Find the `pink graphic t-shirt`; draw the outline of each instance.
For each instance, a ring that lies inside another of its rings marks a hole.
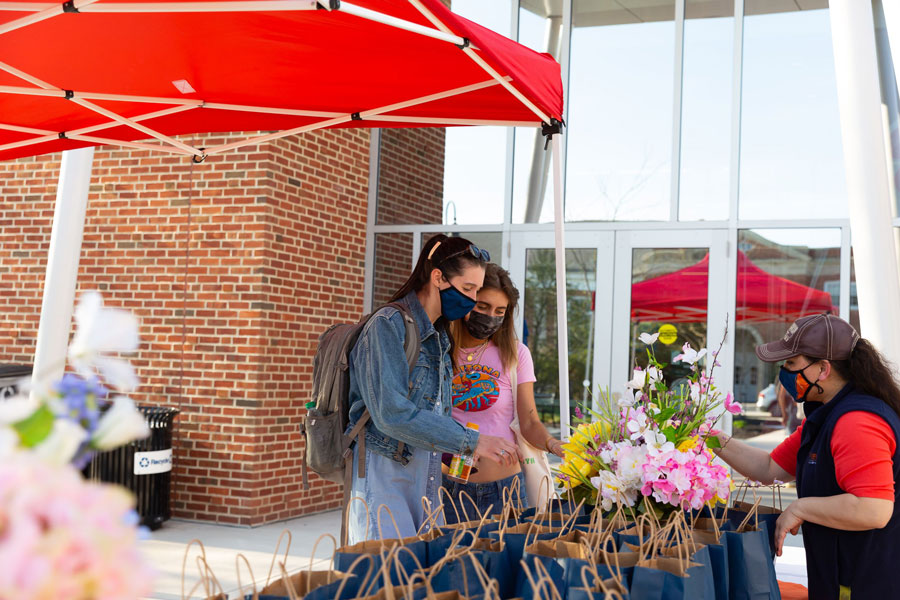
[[[503,369],[499,351],[495,343],[491,342],[482,351],[474,348],[460,349],[457,353],[457,363],[460,370],[455,375],[452,382],[453,418],[464,425],[469,422],[478,424],[480,433],[500,437],[515,444],[515,438],[510,428],[514,415],[514,408],[509,375]],[[536,381],[531,354],[527,347],[519,342],[518,351],[517,379],[519,384]],[[466,360],[466,355],[475,353],[472,363]]]

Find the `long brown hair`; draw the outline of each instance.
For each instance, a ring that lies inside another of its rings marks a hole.
[[[501,291],[508,299],[507,309],[500,329],[490,338],[498,348],[504,369],[508,371],[517,367],[518,357],[518,339],[514,327],[515,314],[518,308],[519,292],[513,284],[508,272],[494,263],[487,263],[485,270],[485,278],[481,290],[494,289]],[[451,324],[451,332],[456,346],[460,343],[462,319]]]
[[[900,387],[895,376],[895,371],[890,364],[873,345],[864,338],[860,338],[852,352],[849,360],[830,361],[836,372],[844,379],[854,384],[858,391],[882,400],[887,404],[900,416]]]

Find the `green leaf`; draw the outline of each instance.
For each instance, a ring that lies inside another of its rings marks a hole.
[[[722,447],[720,442],[718,438],[714,436],[708,436],[705,441],[707,447],[713,449],[717,449]]]
[[[43,405],[31,415],[25,419],[14,424],[13,427],[19,435],[22,445],[26,447],[34,447],[47,438],[52,429],[55,418],[54,413],[45,405]]]
[[[666,427],[661,430],[661,433],[663,433],[668,441],[674,443],[678,439],[678,435],[675,429],[671,427]]]

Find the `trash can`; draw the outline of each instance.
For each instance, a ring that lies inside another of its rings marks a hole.
[[[89,477],[94,480],[119,484],[131,490],[136,495],[137,509],[142,524],[152,530],[156,530],[171,516],[170,499],[172,460],[172,430],[174,418],[180,412],[175,408],[140,406],[140,410],[147,420],[151,433],[147,439],[135,441],[116,449],[96,454],[89,465]]]
[[[32,365],[7,364],[0,364],[0,401],[18,394],[18,385],[21,379],[30,377],[32,373]]]

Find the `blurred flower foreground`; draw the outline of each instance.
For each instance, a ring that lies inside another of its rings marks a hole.
[[[75,311],[76,331],[67,352],[70,371],[55,381],[40,373],[19,386],[20,394],[0,402],[0,566],[0,600],[55,600],[132,599],[147,595],[152,591],[152,573],[138,551],[137,541],[143,534],[130,492],[117,485],[86,481],[80,473],[95,452],[109,450],[151,435],[145,419],[128,395],[139,383],[130,362],[116,355],[135,352],[139,345],[138,321],[129,311],[104,307],[99,292],[84,292]]]

